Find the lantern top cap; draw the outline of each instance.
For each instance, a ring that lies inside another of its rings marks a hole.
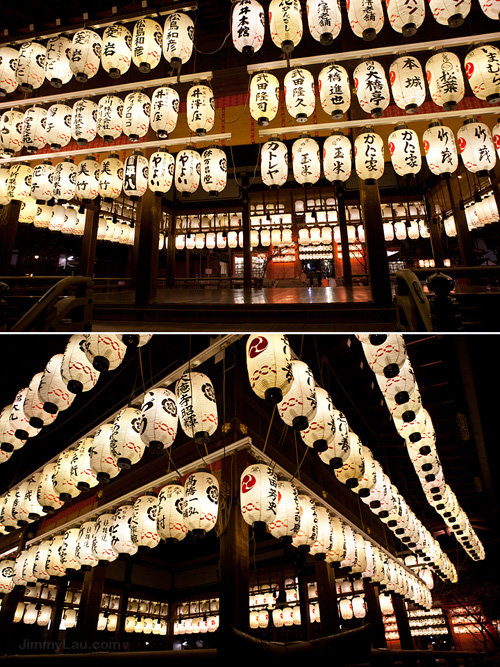
[[[434,121],[433,121],[429,124],[429,128],[438,127],[438,126],[442,126],[442,122],[438,120]]]
[[[471,117],[464,120],[463,125],[464,126],[473,123],[477,123],[478,121],[477,117]]]
[[[395,126],[395,130],[408,129],[408,125],[407,125],[404,123],[400,123]]]

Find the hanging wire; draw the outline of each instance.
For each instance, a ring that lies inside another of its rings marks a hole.
[[[267,445],[273,421],[276,410],[276,404],[274,404],[272,413],[269,425],[264,444],[263,448],[263,452],[265,452]]]
[[[232,145],[229,146],[233,165],[233,172],[235,181],[238,186],[244,189],[248,189],[252,185],[254,180],[255,180],[256,176],[257,169],[260,163],[260,159],[261,151],[262,144],[259,143],[259,146],[257,160],[253,173],[252,177],[250,181],[247,185],[243,185],[238,179],[236,175],[236,166],[233,151]]]
[[[204,55],[212,55],[219,52],[224,46],[228,38],[232,33],[232,13],[230,13],[229,20],[229,33],[225,37],[220,47],[213,51],[209,52],[203,52],[199,50],[193,42],[195,52]],[[195,13],[194,26],[195,30],[197,22],[199,16]]]

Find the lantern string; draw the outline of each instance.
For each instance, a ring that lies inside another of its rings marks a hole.
[[[265,452],[267,445],[272,425],[276,409],[276,404],[274,404],[272,413],[271,418],[266,436],[263,448],[263,453]]]

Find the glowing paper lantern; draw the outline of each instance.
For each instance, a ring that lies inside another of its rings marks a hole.
[[[80,491],[77,487],[76,479],[72,475],[72,461],[75,450],[70,448],[71,449],[64,450],[59,456],[56,461],[53,477],[53,485],[56,492],[62,501],[67,501],[79,495]]]
[[[272,139],[263,144],[261,151],[261,176],[265,185],[278,187],[282,185],[286,182],[288,174],[288,153],[286,144],[278,140]]]
[[[304,551],[309,552],[311,546],[316,542],[318,535],[318,521],[316,505],[313,499],[304,494],[299,494],[298,498],[300,509],[300,524],[299,529],[296,534],[292,536],[292,545]]]
[[[72,108],[65,104],[57,103],[48,108],[46,123],[46,141],[52,150],[59,150],[68,144],[71,138]]]
[[[32,176],[32,169],[28,163],[21,162],[13,165],[10,168],[7,183],[7,196],[12,200],[22,201],[30,197]]]
[[[0,206],[5,206],[10,202],[10,198],[7,193],[7,186],[9,174],[10,167],[7,165],[0,165]]]
[[[100,168],[99,181],[98,188],[99,194],[106,202],[117,198],[122,192],[124,173],[124,165],[117,153],[112,153],[102,161]]]
[[[93,554],[98,560],[100,564],[113,561],[117,559],[118,555],[114,550],[112,546],[112,542],[114,522],[114,514],[110,513],[102,513],[97,519],[92,539],[92,550]]]
[[[325,46],[330,45],[340,32],[342,24],[342,18],[339,0],[308,0],[306,9],[309,29],[312,37]]]
[[[291,363],[291,367],[293,375],[293,381],[289,391],[279,404],[278,409],[280,416],[286,424],[300,431],[306,429],[314,418],[317,411],[317,402],[314,378],[310,369],[305,363],[294,359]]]
[[[68,201],[74,198],[76,194],[76,167],[73,161],[73,158],[67,157],[56,165],[54,172],[53,187],[53,192],[54,198],[58,201]]]
[[[94,31],[89,29],[83,29],[77,31],[73,36],[72,42],[69,54],[69,61],[70,67],[78,82],[85,83],[97,73],[100,64],[102,45],[101,37]]]
[[[351,174],[352,158],[352,149],[351,142],[348,137],[341,132],[336,131],[335,133],[326,138],[323,147],[323,169],[325,177],[334,184],[338,184],[347,181]]]
[[[212,196],[216,196],[225,189],[227,181],[227,159],[224,150],[214,145],[204,150],[201,156],[201,182],[203,190],[207,192]]]
[[[109,143],[120,136],[122,132],[123,101],[115,95],[108,95],[103,97],[99,101],[97,111],[97,122],[96,127],[98,135],[103,138],[105,142]]]
[[[429,5],[431,12],[435,19],[439,24],[448,26],[453,28],[458,27],[463,24],[465,17],[469,14],[471,6],[471,0],[429,0]]]
[[[334,63],[323,68],[318,75],[318,86],[321,105],[324,111],[334,119],[340,119],[349,108],[351,103],[351,94],[349,80],[347,72],[343,67]]]
[[[83,202],[87,202],[93,200],[98,196],[98,192],[100,169],[99,164],[94,156],[88,156],[77,165],[76,178],[76,197]]]
[[[141,412],[138,408],[128,407],[121,410],[116,417],[113,423],[113,429],[110,442],[112,455],[116,458],[118,467],[127,469],[136,463],[142,458],[145,448],[145,446],[140,436]]]
[[[94,554],[92,548],[97,522],[96,520],[90,520],[83,523],[80,527],[77,544],[75,550],[75,557],[82,567],[88,570],[90,568],[98,565],[98,559]]]
[[[321,459],[324,463],[335,469],[340,468],[348,457],[350,452],[349,437],[349,429],[347,421],[343,413],[333,408],[332,411],[334,422],[334,428],[332,428],[334,435],[332,442],[328,438],[327,445],[327,449],[323,451],[318,452]]]
[[[56,576],[60,577],[64,576],[66,572],[61,557],[61,550],[63,545],[64,535],[57,535],[49,540],[49,544],[47,552],[47,556],[45,564],[45,570],[50,577]]]
[[[467,55],[464,62],[466,74],[473,93],[477,97],[482,100],[487,100],[489,104],[498,104],[500,101],[500,80],[497,72],[500,68],[500,51],[497,47],[490,45],[481,45],[471,50]]]
[[[322,387],[316,387],[317,410],[313,419],[311,420],[307,429],[301,431],[300,434],[305,444],[312,448],[317,452],[326,451],[333,442],[335,437],[335,421],[333,411],[333,406],[330,395]]]
[[[317,538],[310,548],[310,553],[315,556],[315,560],[321,560],[326,558],[326,554],[330,552],[333,545],[333,533],[332,524],[330,520],[330,514],[325,507],[318,505],[316,506],[317,522]]]
[[[291,0],[290,2],[284,3],[279,0],[271,0],[269,7],[269,20],[271,37],[273,42],[277,46],[285,53],[290,53],[299,43],[302,37],[303,31],[301,8],[299,0]]]
[[[273,74],[266,72],[254,74],[251,80],[250,87],[250,93],[249,108],[252,118],[261,126],[267,126],[276,116],[279,105],[279,84],[278,80]]]
[[[302,135],[299,139],[295,140],[292,146],[292,158],[293,174],[296,181],[302,185],[310,185],[315,183],[319,180],[321,173],[321,163],[319,146],[316,140],[306,135]]]
[[[131,58],[132,36],[130,32],[123,24],[117,23],[105,28],[103,35],[101,58],[101,63],[104,70],[109,74],[111,78],[118,78],[129,70],[131,62]]]
[[[219,492],[219,485],[216,477],[206,470],[200,470],[193,473],[186,479],[184,487],[184,494],[183,517],[186,527],[196,535],[203,535],[214,528],[218,514]]]
[[[353,614],[355,618],[364,618],[366,615],[366,608],[364,598],[357,596],[352,599],[352,606]]]
[[[363,350],[368,364],[374,373],[388,376],[398,373],[400,368],[407,358],[407,351],[403,336],[399,334],[386,335],[381,343],[374,336],[375,342],[370,341],[362,343]]]
[[[157,134],[158,138],[162,139],[167,138],[168,134],[174,131],[177,124],[180,102],[179,93],[171,86],[166,85],[155,89],[151,98],[151,127]]]
[[[335,469],[335,474],[338,480],[345,484],[350,489],[357,487],[364,474],[364,461],[363,446],[358,436],[350,431],[349,436],[349,454],[342,463],[341,467]]]
[[[403,56],[396,59],[391,65],[389,72],[389,77],[393,99],[398,107],[405,110],[408,114],[417,112],[419,107],[425,102],[425,84],[424,75],[419,61],[414,56]]]
[[[393,167],[396,173],[402,176],[419,173],[422,162],[418,138],[415,132],[404,125],[395,127],[397,128],[389,135],[388,142],[389,151]]]
[[[0,120],[0,146],[3,150],[4,154],[11,155],[21,150],[23,146],[23,138],[22,134],[24,115],[23,113],[15,109],[10,109],[12,110],[3,113]]]
[[[159,23],[151,18],[145,18],[137,21],[134,26],[132,38],[132,60],[141,72],[148,73],[158,65],[161,58],[162,48],[163,32]]]
[[[498,0],[479,0],[480,6],[485,15],[494,20],[500,20],[500,6]]]
[[[361,108],[375,118],[382,116],[383,112],[388,106],[390,102],[390,95],[389,88],[384,69],[380,63],[374,60],[368,59],[358,64],[353,73],[353,77],[356,91]]]
[[[412,36],[416,33],[417,29],[421,26],[425,17],[425,4],[424,0],[412,0],[410,3],[403,0],[386,0],[387,10],[387,14],[392,28],[397,32],[402,33],[404,37]]]
[[[179,152],[176,157],[175,168],[175,186],[177,190],[187,195],[196,191],[199,187],[201,170],[201,155],[193,148],[189,146]]]
[[[287,337],[283,335],[275,334],[265,335],[251,334],[247,340],[246,352],[247,356],[247,367],[250,384],[252,389],[259,397],[278,404],[290,390],[293,380],[293,374],[291,352]]]
[[[67,344],[61,363],[61,375],[63,379],[67,384],[69,391],[75,394],[91,390],[96,384],[100,374],[91,364],[88,360],[85,353],[85,335],[76,334],[71,336]]]
[[[16,90],[18,83],[16,76],[18,53],[17,49],[7,46],[2,46],[0,49],[0,96],[5,96]]]
[[[23,43],[20,48],[17,60],[16,74],[15,75],[20,88],[25,92],[30,93],[41,86],[45,79],[45,69],[46,47],[40,43],[35,41]]]
[[[384,15],[381,0],[348,0],[347,5],[348,20],[355,35],[362,38],[366,41],[372,41],[383,27],[384,21]]]
[[[246,468],[243,472],[240,478],[240,500],[241,510],[244,521],[254,528],[260,530],[276,519],[278,500],[278,481],[277,476],[269,465],[256,463]]]
[[[212,89],[206,85],[195,85],[188,90],[186,102],[186,116],[189,129],[199,136],[203,136],[213,128],[215,117],[215,101]]]
[[[110,479],[116,477],[120,471],[117,460],[111,451],[111,436],[113,429],[113,424],[105,424],[98,429],[94,436],[90,453],[90,464],[92,471],[95,473],[97,482],[109,482]]]
[[[194,22],[188,15],[182,12],[176,12],[167,16],[164,27],[163,38],[163,55],[173,68],[178,68],[189,60],[192,54],[194,33]]]
[[[187,527],[184,521],[183,516],[184,490],[182,484],[178,482],[169,484],[162,488],[158,497],[157,518],[157,531],[160,538],[174,542],[180,541],[186,537],[187,531]]]
[[[458,154],[454,136],[452,130],[448,127],[443,125],[439,122],[435,122],[430,124],[429,128],[425,131],[422,137],[427,164],[432,173],[439,175],[443,175],[452,173],[458,168]]]
[[[430,94],[432,99],[438,106],[442,106],[445,111],[454,110],[462,99],[464,95],[465,89],[464,81],[459,58],[453,52],[441,51],[430,57],[426,64],[426,75]]]
[[[457,132],[457,140],[462,160],[464,165],[468,171],[483,176],[487,174],[495,166],[496,160],[496,153],[491,132],[488,126],[484,123],[477,122],[476,119],[465,120]]]
[[[97,131],[97,104],[88,98],[84,98],[76,102],[73,106],[71,124],[71,133],[73,138],[79,146],[84,146],[95,139]]]
[[[70,81],[73,76],[73,73],[70,67],[69,56],[72,40],[64,35],[59,35],[49,39],[46,46],[45,74],[51,85],[56,88],[59,88]]]
[[[10,592],[14,589],[14,583],[12,579],[14,572],[14,567],[15,561],[13,560],[3,558],[0,562],[0,592],[6,594]]]
[[[284,79],[285,102],[288,113],[294,118],[296,122],[306,122],[309,116],[314,112],[315,104],[314,78],[308,70],[301,68],[295,68],[287,72]]]
[[[177,381],[175,389],[180,425],[185,434],[199,444],[207,442],[209,437],[217,430],[218,422],[217,405],[213,386],[209,378],[201,372],[187,372]]]
[[[178,419],[178,413],[176,395],[167,388],[161,387],[149,391],[145,394],[141,410],[141,425],[140,429],[142,441],[155,453],[159,453],[173,444],[177,433]]]
[[[152,494],[147,494],[138,498],[134,503],[130,527],[132,541],[138,546],[138,550],[140,551],[156,547],[160,540],[159,536],[156,529],[157,509],[158,500],[156,495]]]
[[[117,553],[127,556],[133,555],[138,552],[138,547],[132,540],[130,527],[132,519],[134,504],[126,504],[120,506],[115,513],[114,518],[114,525],[112,531],[112,538],[111,542],[113,550]]]
[[[46,128],[47,110],[40,106],[35,105],[27,110],[24,114],[22,129],[22,142],[28,153],[34,153],[46,146]]]
[[[149,188],[154,192],[166,193],[170,190],[174,176],[175,160],[173,156],[165,148],[161,148],[152,154],[149,161],[148,179]]]
[[[123,193],[133,200],[137,200],[144,195],[147,189],[148,181],[148,173],[149,163],[141,151],[135,151],[125,159],[124,168]]]
[[[260,49],[264,41],[265,29],[265,14],[262,5],[256,0],[240,0],[233,4],[232,19],[232,38],[235,48],[244,55],[251,56]]]
[[[60,554],[61,562],[68,574],[75,572],[81,569],[82,565],[76,557],[76,552],[80,530],[79,528],[70,528],[64,533],[62,543],[60,549]]]
[[[124,134],[126,134],[132,142],[136,142],[142,137],[146,135],[149,128],[151,108],[151,102],[149,97],[141,92],[137,91],[128,94],[125,98],[123,108],[122,127]]]
[[[373,184],[383,175],[384,169],[384,159],[383,140],[377,133],[370,131],[365,131],[356,136],[354,147],[355,151],[355,166],[358,177],[364,180],[368,184]]]

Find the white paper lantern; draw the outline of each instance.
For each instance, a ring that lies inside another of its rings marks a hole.
[[[75,198],[76,192],[76,167],[73,161],[73,158],[67,157],[56,165],[54,172],[53,185],[53,192],[54,198],[58,201],[68,201]]]
[[[193,473],[185,480],[184,492],[183,518],[187,529],[191,531],[196,535],[203,535],[214,528],[216,523],[218,514],[219,492],[219,485],[216,477],[206,470],[201,470]]]
[[[72,42],[66,35],[59,35],[49,39],[46,46],[45,74],[51,85],[56,88],[60,88],[71,80],[73,76],[73,72],[70,67],[69,55]]]
[[[35,41],[23,43],[20,48],[17,61],[16,74],[16,79],[22,91],[30,94],[34,89],[38,89],[43,83],[45,79],[45,69],[46,47],[40,43]]]
[[[150,189],[154,192],[167,193],[170,189],[173,181],[175,165],[175,159],[165,148],[161,148],[152,154],[149,161],[148,178],[148,184]]]
[[[48,108],[46,123],[46,141],[52,150],[59,150],[70,142],[72,137],[71,133],[72,115],[72,108],[65,104],[61,103],[57,103]]]
[[[7,193],[7,188],[10,166],[5,164],[6,165],[0,165],[0,206],[5,206],[10,202],[10,198]]]
[[[300,509],[300,524],[299,529],[296,534],[292,536],[292,545],[303,550],[308,552],[311,546],[316,542],[318,535],[318,521],[316,505],[313,499],[304,494],[299,494],[298,497]]]
[[[109,143],[120,136],[122,132],[123,101],[115,95],[107,95],[99,100],[97,111],[97,122],[96,127],[98,135],[103,138],[105,142]]]
[[[163,55],[172,67],[178,68],[189,60],[192,54],[194,33],[194,22],[188,15],[182,12],[178,12],[168,15],[164,25],[163,42]]]
[[[500,20],[500,5],[498,0],[479,0],[480,7],[486,16],[494,20]]]
[[[161,539],[177,542],[183,540],[186,536],[187,532],[187,528],[183,518],[184,490],[181,483],[170,483],[162,488],[158,497],[157,522],[157,532]]]
[[[33,223],[38,209],[38,206],[33,198],[29,197],[22,200],[18,219],[19,223],[29,224]]]
[[[28,163],[21,162],[15,164],[10,167],[7,183],[7,195],[11,200],[22,201],[30,197],[32,177],[32,169]]]
[[[137,91],[128,94],[125,98],[123,108],[122,127],[124,134],[126,134],[132,142],[137,142],[139,139],[147,134],[149,128],[151,109],[151,102],[149,97],[141,92]]]
[[[54,487],[53,476],[55,471],[56,463],[55,462],[47,464],[43,469],[37,490],[37,498],[38,502],[42,507],[44,512],[51,515],[55,510],[60,508],[65,503],[60,498]]]
[[[286,182],[288,174],[288,152],[286,144],[278,140],[272,139],[263,144],[261,151],[261,176],[265,185],[278,187],[282,185]]]
[[[398,175],[403,176],[419,173],[422,161],[417,133],[406,126],[396,126],[396,128],[388,137],[388,146],[392,164],[395,171]]]
[[[255,529],[262,529],[265,525],[270,523],[276,519],[278,500],[278,478],[270,466],[264,464],[256,463],[246,468],[241,475],[240,480],[240,503],[243,520]]]
[[[500,51],[497,47],[490,45],[481,45],[471,50],[467,55],[464,62],[466,74],[473,93],[477,97],[482,100],[486,100],[490,104],[498,104],[500,101],[500,80],[498,76],[498,71],[500,68]]]
[[[201,182],[203,190],[212,196],[216,196],[225,189],[227,181],[227,159],[224,150],[214,145],[205,149],[201,155]]]
[[[352,599],[352,608],[354,617],[359,619],[366,617],[366,608],[364,598],[359,596],[357,596]]]
[[[337,184],[347,181],[351,175],[352,159],[352,149],[351,142],[348,137],[341,132],[336,132],[326,138],[323,147],[323,169],[325,177],[332,183]]]
[[[79,146],[84,146],[96,137],[97,129],[97,104],[88,98],[84,98],[76,102],[73,106],[71,124],[71,133],[73,138]]]
[[[278,410],[281,418],[288,425],[299,431],[306,429],[314,418],[317,411],[317,402],[314,378],[310,369],[307,364],[299,360],[292,360],[291,365],[292,365],[293,379],[292,386],[278,406]]]
[[[167,138],[168,134],[174,131],[177,124],[180,102],[179,93],[171,86],[166,85],[155,89],[151,98],[151,127],[157,134],[158,138],[162,139]]]
[[[35,153],[46,146],[46,128],[47,110],[40,106],[35,105],[27,110],[24,114],[22,130],[22,142],[28,153]]]
[[[441,51],[430,57],[426,64],[426,76],[430,94],[432,99],[438,106],[442,106],[445,111],[456,109],[459,102],[463,99],[465,90],[464,81],[459,58],[454,53],[446,51]]]
[[[67,384],[69,391],[75,394],[91,390],[96,384],[100,374],[91,364],[88,360],[85,353],[85,335],[75,334],[69,338],[61,363],[61,375],[63,379]]]
[[[63,355],[60,354],[52,356],[45,368],[39,385],[38,392],[41,400],[44,402],[43,409],[48,412],[54,414],[59,410],[65,410],[71,405],[76,395],[68,390],[66,384],[61,375],[61,366]]]
[[[11,592],[14,588],[14,583],[12,579],[14,572],[14,567],[15,561],[5,558],[0,561],[0,592],[7,594]]]
[[[355,160],[355,166],[357,175],[368,184],[373,184],[383,175],[384,169],[384,157],[383,140],[377,133],[370,131],[364,131],[356,137],[354,146]]]
[[[267,126],[276,116],[279,105],[279,83],[277,78],[272,74],[268,72],[261,72],[253,75],[250,85],[250,95],[249,106],[250,114],[255,121],[261,126]]]
[[[251,56],[260,49],[263,43],[265,34],[265,14],[262,5],[256,0],[239,0],[233,4],[232,19],[232,38],[235,48],[240,52],[247,56]]]
[[[332,524],[330,518],[330,514],[326,508],[320,505],[316,505],[317,523],[317,538],[310,548],[310,553],[315,556],[316,560],[326,559],[326,554],[331,551],[333,544],[333,535]]]
[[[481,176],[487,175],[488,172],[494,168],[496,161],[496,153],[491,132],[489,128],[485,123],[477,122],[475,118],[465,121],[457,132],[457,140],[460,153],[463,163],[467,170],[473,173],[477,173]]]
[[[59,551],[61,562],[68,574],[75,572],[81,569],[82,565],[76,556],[76,551],[78,544],[80,529],[75,527],[69,529],[64,533],[62,543]]]
[[[319,180],[321,173],[321,163],[319,146],[316,140],[306,135],[302,135],[299,139],[295,140],[292,146],[292,161],[294,178],[300,185],[309,185],[314,184]]]
[[[100,166],[99,183],[98,188],[99,194],[106,202],[117,198],[122,192],[124,173],[124,165],[117,153],[112,153],[102,161]]]
[[[102,45],[101,37],[94,31],[89,29],[77,30],[73,36],[69,56],[69,61],[71,70],[74,74],[77,81],[85,83],[97,73],[100,64]]]
[[[215,101],[212,90],[209,86],[200,84],[192,86],[188,91],[186,102],[186,116],[189,129],[194,132],[198,136],[203,136],[213,128],[215,117]]]
[[[141,151],[135,151],[125,159],[124,168],[123,193],[133,200],[137,200],[144,195],[147,189],[148,181],[148,175],[149,163]]]
[[[116,417],[113,423],[113,429],[110,442],[112,455],[117,459],[117,465],[121,468],[128,468],[139,461],[144,454],[145,446],[140,436],[141,416],[141,411],[133,407],[128,407],[121,410]]]
[[[384,21],[384,15],[381,0],[348,0],[346,5],[347,9],[349,23],[355,35],[362,38],[366,41],[372,41],[383,27]]]
[[[209,378],[201,372],[187,372],[177,381],[175,389],[180,425],[185,434],[199,444],[207,442],[209,437],[216,431],[218,424],[217,404],[213,386]]]
[[[469,14],[471,7],[471,0],[429,0],[429,6],[432,14],[437,22],[442,25],[448,26],[453,28],[458,27],[463,24],[465,17]]]
[[[137,21],[134,26],[132,38],[132,60],[141,72],[148,73],[158,65],[161,60],[163,32],[159,23],[151,18],[145,18]]]
[[[278,404],[290,390],[293,380],[292,358],[288,340],[285,335],[273,334],[266,335],[252,334],[247,340],[246,352],[247,356],[247,368],[251,388],[259,397]]]
[[[75,556],[78,562],[87,569],[98,565],[98,559],[94,554],[92,548],[97,522],[96,520],[90,520],[85,522],[80,526],[78,539],[75,550]]]
[[[138,547],[139,551],[156,547],[160,540],[156,527],[157,511],[158,497],[153,494],[146,494],[138,498],[134,503],[132,516],[130,526],[132,540]]]
[[[71,448],[64,451],[57,457],[53,477],[53,484],[55,491],[59,496],[62,501],[67,501],[78,496],[81,492],[77,487],[76,479],[72,475],[72,461],[75,450]]]
[[[128,556],[134,555],[138,551],[138,547],[132,540],[130,527],[132,518],[134,505],[132,503],[120,506],[115,513],[111,544],[113,549],[116,553]]]
[[[389,88],[384,69],[380,63],[374,60],[368,59],[358,64],[353,73],[353,77],[356,91],[361,108],[375,118],[382,116],[383,112],[388,106],[390,102],[390,95]]]
[[[329,46],[339,34],[342,26],[342,18],[340,4],[337,0],[308,0],[306,8],[309,29],[312,37],[325,46]]]
[[[22,149],[23,145],[23,137],[22,132],[23,128],[24,114],[16,109],[11,109],[11,110],[3,113],[0,120],[0,146],[3,150],[3,153],[7,155],[12,155]]]
[[[319,456],[323,462],[335,469],[340,468],[348,457],[350,452],[349,437],[349,428],[346,417],[339,411],[333,408],[332,411],[334,422],[332,429],[334,436],[332,441],[327,440],[327,449],[323,451],[318,452]]]
[[[18,51],[14,48],[7,46],[2,46],[0,49],[0,96],[3,97],[15,91],[18,85],[16,74],[18,55]]]
[[[308,70],[301,68],[295,68],[287,72],[284,79],[285,103],[288,112],[296,122],[306,122],[309,116],[314,112],[315,106],[315,100],[314,79],[312,75]]]
[[[424,0],[414,0],[410,3],[403,0],[386,0],[387,14],[392,28],[397,32],[401,33],[406,37],[413,36],[422,24],[425,17],[425,4]]]
[[[75,480],[77,487],[80,491],[87,491],[91,488],[95,487],[98,483],[96,475],[92,468],[90,459],[93,449],[93,437],[87,437],[79,442],[74,452],[71,462],[71,477]]]
[[[318,76],[318,86],[321,105],[324,111],[334,119],[340,119],[349,108],[351,103],[351,94],[349,80],[347,72],[343,66],[333,63],[324,67],[320,72]]]
[[[201,155],[193,148],[189,146],[179,152],[176,157],[175,168],[175,186],[178,191],[187,195],[196,191],[199,187],[201,171]]]
[[[123,24],[117,23],[106,27],[103,34],[101,58],[101,63],[104,70],[113,78],[118,78],[129,70],[131,62],[131,58],[132,36],[130,32]]]
[[[140,430],[142,441],[155,453],[159,453],[173,444],[177,433],[178,417],[177,401],[174,393],[165,387],[160,387],[156,389],[150,390],[145,394],[141,410],[141,425]]]
[[[98,560],[100,564],[113,561],[117,559],[118,555],[114,550],[112,546],[112,542],[114,523],[114,514],[110,513],[104,513],[99,515],[96,522],[95,529],[92,540],[92,553]]]
[[[61,559],[61,550],[63,543],[64,535],[57,535],[49,540],[49,544],[47,552],[47,556],[45,564],[45,570],[50,577],[56,576],[61,577],[65,576],[66,571]]]
[[[430,124],[429,128],[425,131],[422,138],[427,164],[432,173],[438,175],[450,174],[457,170],[458,164],[458,154],[454,136],[452,130],[448,127],[443,125],[439,122],[435,122]]]
[[[113,428],[113,424],[105,424],[98,429],[93,438],[92,445],[90,451],[90,465],[93,472],[95,473],[97,482],[103,482],[107,483],[112,478],[116,477],[120,471],[117,460],[111,451],[111,436]]]
[[[316,387],[317,410],[315,416],[310,422],[308,428],[300,432],[300,434],[305,444],[312,448],[317,452],[326,451],[333,442],[335,437],[335,421],[333,411],[333,406],[330,395],[322,387]]]
[[[75,193],[77,198],[84,202],[88,202],[94,199],[98,196],[100,169],[99,164],[94,156],[88,156],[77,165],[76,178],[76,186]]]
[[[426,93],[424,75],[419,61],[414,56],[401,56],[392,62],[389,72],[389,77],[393,99],[398,107],[405,110],[408,114],[417,112],[419,107],[424,103]]]
[[[303,30],[300,0],[290,0],[290,2],[284,3],[279,0],[271,0],[269,7],[269,20],[271,37],[274,44],[280,48],[285,53],[290,53],[299,44],[302,37]]]

